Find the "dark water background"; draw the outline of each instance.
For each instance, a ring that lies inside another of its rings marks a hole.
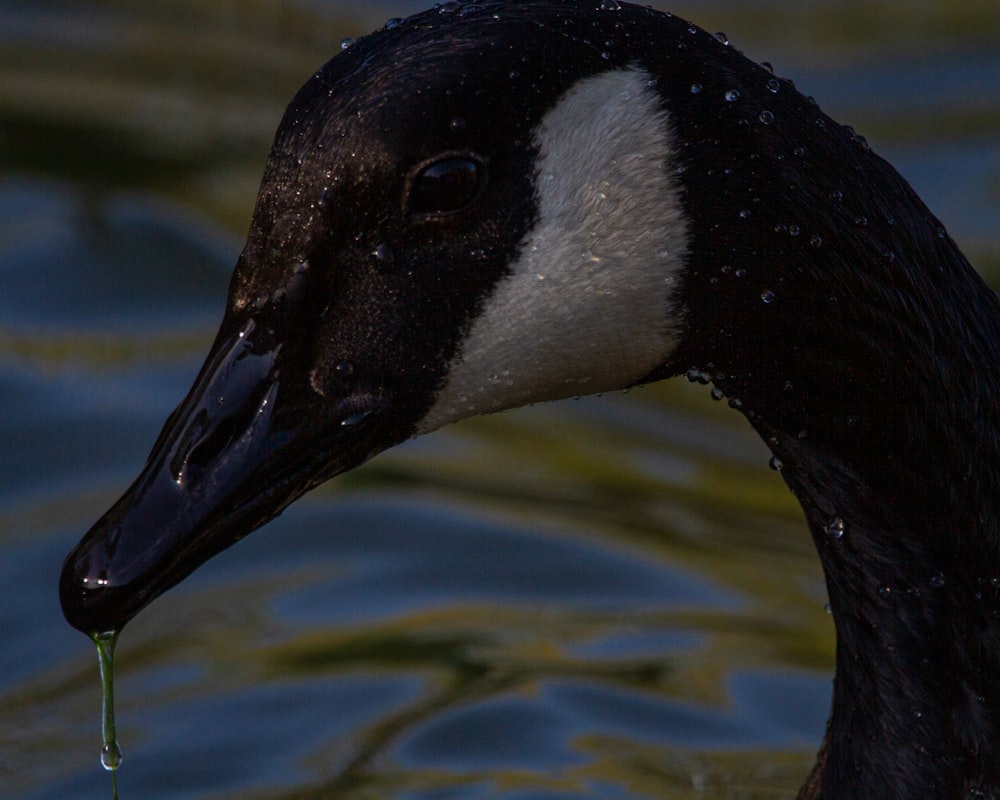
[[[828,708],[834,642],[822,579],[799,511],[741,417],[709,399],[707,388],[675,382],[627,394],[537,407],[462,424],[406,445],[321,488],[157,602],[128,627],[118,648],[117,712],[125,759],[119,782],[122,798],[771,798],[792,796],[811,764]],[[109,797],[111,780],[99,765],[99,688],[94,647],[62,621],[55,585],[64,553],[135,476],[165,417],[186,391],[220,316],[228,273],[239,251],[271,135],[292,92],[350,35],[357,36],[419,5],[219,0],[48,2],[0,3],[0,798]],[[836,118],[855,126],[906,175],[987,277],[1000,272],[1000,5],[993,0],[788,2],[690,0],[670,6],[790,77]]]

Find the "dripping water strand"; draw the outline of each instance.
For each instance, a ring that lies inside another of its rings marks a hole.
[[[122,761],[122,754],[116,735],[114,712],[113,677],[113,661],[114,651],[118,636],[118,631],[110,631],[91,635],[98,651],[102,692],[102,737],[101,764],[112,774],[113,800],[118,800],[117,781],[117,770]]]

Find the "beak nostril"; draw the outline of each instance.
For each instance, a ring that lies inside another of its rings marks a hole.
[[[184,447],[177,452],[171,462],[170,472],[176,484],[181,485],[186,483],[197,482],[204,473],[207,466],[232,443],[239,429],[236,417],[230,416],[221,420],[203,435],[199,436],[190,447]]]
[[[265,434],[267,430],[259,431],[262,419],[267,429],[279,385],[278,380],[271,380],[257,387],[241,406],[232,413],[221,417],[213,422],[203,410],[198,416],[191,430],[171,460],[170,471],[174,480],[178,485],[198,483],[211,467],[226,460],[226,454],[240,446],[247,447],[258,433]]]

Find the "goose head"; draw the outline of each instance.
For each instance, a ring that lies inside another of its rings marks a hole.
[[[805,796],[987,797],[1000,786],[1000,550],[996,474],[1000,458],[1000,306],[936,219],[894,169],[792,86],[716,38],[678,18],[622,3],[534,0],[518,3],[446,4],[358,40],[317,72],[293,99],[277,132],[219,333],[191,390],[167,422],[138,480],[69,554],[59,588],[66,619],[84,632],[115,630],[194,569],[268,520],[309,489],[408,438],[470,416],[547,400],[627,387],[680,374],[716,386],[760,433],[804,510],[823,565],[837,630],[837,679],[828,738]]]
[[[166,424],[140,477],[69,556],[61,581],[63,606],[70,623],[84,631],[119,629],[146,604],[214,555],[271,518],[305,491],[412,436],[466,417],[535,402],[628,387],[664,369],[685,321],[680,291],[688,234],[676,175],[674,134],[652,71],[640,63],[609,15],[606,51],[582,34],[559,31],[579,14],[571,5],[543,3],[520,7],[472,7],[449,16],[433,12],[354,43],[315,74],[292,101],[279,128],[264,175],[247,242],[234,271],[222,326],[194,386]],[[525,28],[547,20],[546,47],[513,47]]]

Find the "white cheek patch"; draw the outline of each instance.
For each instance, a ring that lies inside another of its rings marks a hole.
[[[462,418],[536,402],[617,389],[632,385],[665,361],[676,344],[682,319],[675,293],[687,250],[688,230],[673,172],[674,154],[667,113],[644,70],[614,70],[579,81],[546,116],[533,134],[539,153],[536,187],[538,210],[536,226],[526,235],[511,273],[498,284],[474,322],[451,365],[443,388],[416,432],[421,434]]]

